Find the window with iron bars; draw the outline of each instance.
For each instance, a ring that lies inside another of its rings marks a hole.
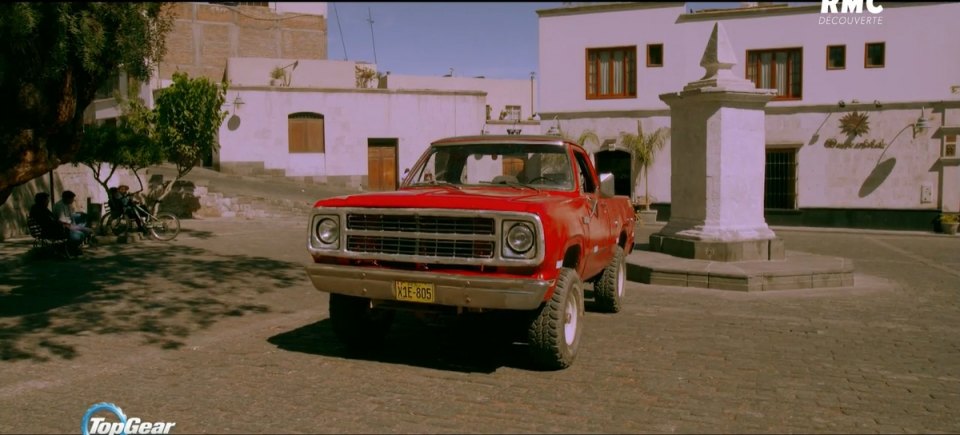
[[[767,149],[766,154],[764,209],[796,209],[797,188],[796,163],[796,149]]]

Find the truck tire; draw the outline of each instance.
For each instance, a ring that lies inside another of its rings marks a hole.
[[[369,299],[339,294],[330,293],[329,309],[333,332],[337,337],[350,351],[363,352],[375,350],[382,345],[392,323],[394,316],[394,311],[373,309]]]
[[[538,309],[528,328],[528,339],[532,360],[540,368],[551,370],[563,369],[570,366],[576,357],[581,337],[584,309],[583,284],[576,271],[569,268],[561,268],[558,275],[556,288],[551,298]]]
[[[612,313],[616,313],[620,311],[622,307],[622,299],[625,292],[625,278],[626,274],[624,256],[624,249],[617,245],[614,257],[604,270],[599,278],[594,285],[594,293],[597,309],[602,312]]]

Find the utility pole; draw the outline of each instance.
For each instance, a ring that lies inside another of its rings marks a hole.
[[[373,50],[374,58],[374,64],[378,64],[375,45],[375,37],[373,27],[374,21],[372,18],[372,13],[370,7],[368,7],[368,21],[370,25],[371,34]]]

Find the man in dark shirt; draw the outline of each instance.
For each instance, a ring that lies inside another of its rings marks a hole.
[[[55,239],[65,238],[67,227],[56,218],[52,211],[48,209],[49,203],[49,194],[44,192],[40,192],[35,195],[35,202],[30,211],[30,218],[34,220],[41,228],[41,233],[44,238]]]

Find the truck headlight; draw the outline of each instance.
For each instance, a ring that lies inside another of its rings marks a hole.
[[[536,233],[530,224],[525,222],[508,221],[503,224],[507,230],[505,233],[505,246],[510,249],[504,251],[505,256],[514,257],[529,257],[529,254],[534,254],[533,249],[536,243]]]
[[[335,245],[339,238],[339,225],[337,221],[330,217],[323,217],[315,224],[315,235],[319,242],[325,245]]]

